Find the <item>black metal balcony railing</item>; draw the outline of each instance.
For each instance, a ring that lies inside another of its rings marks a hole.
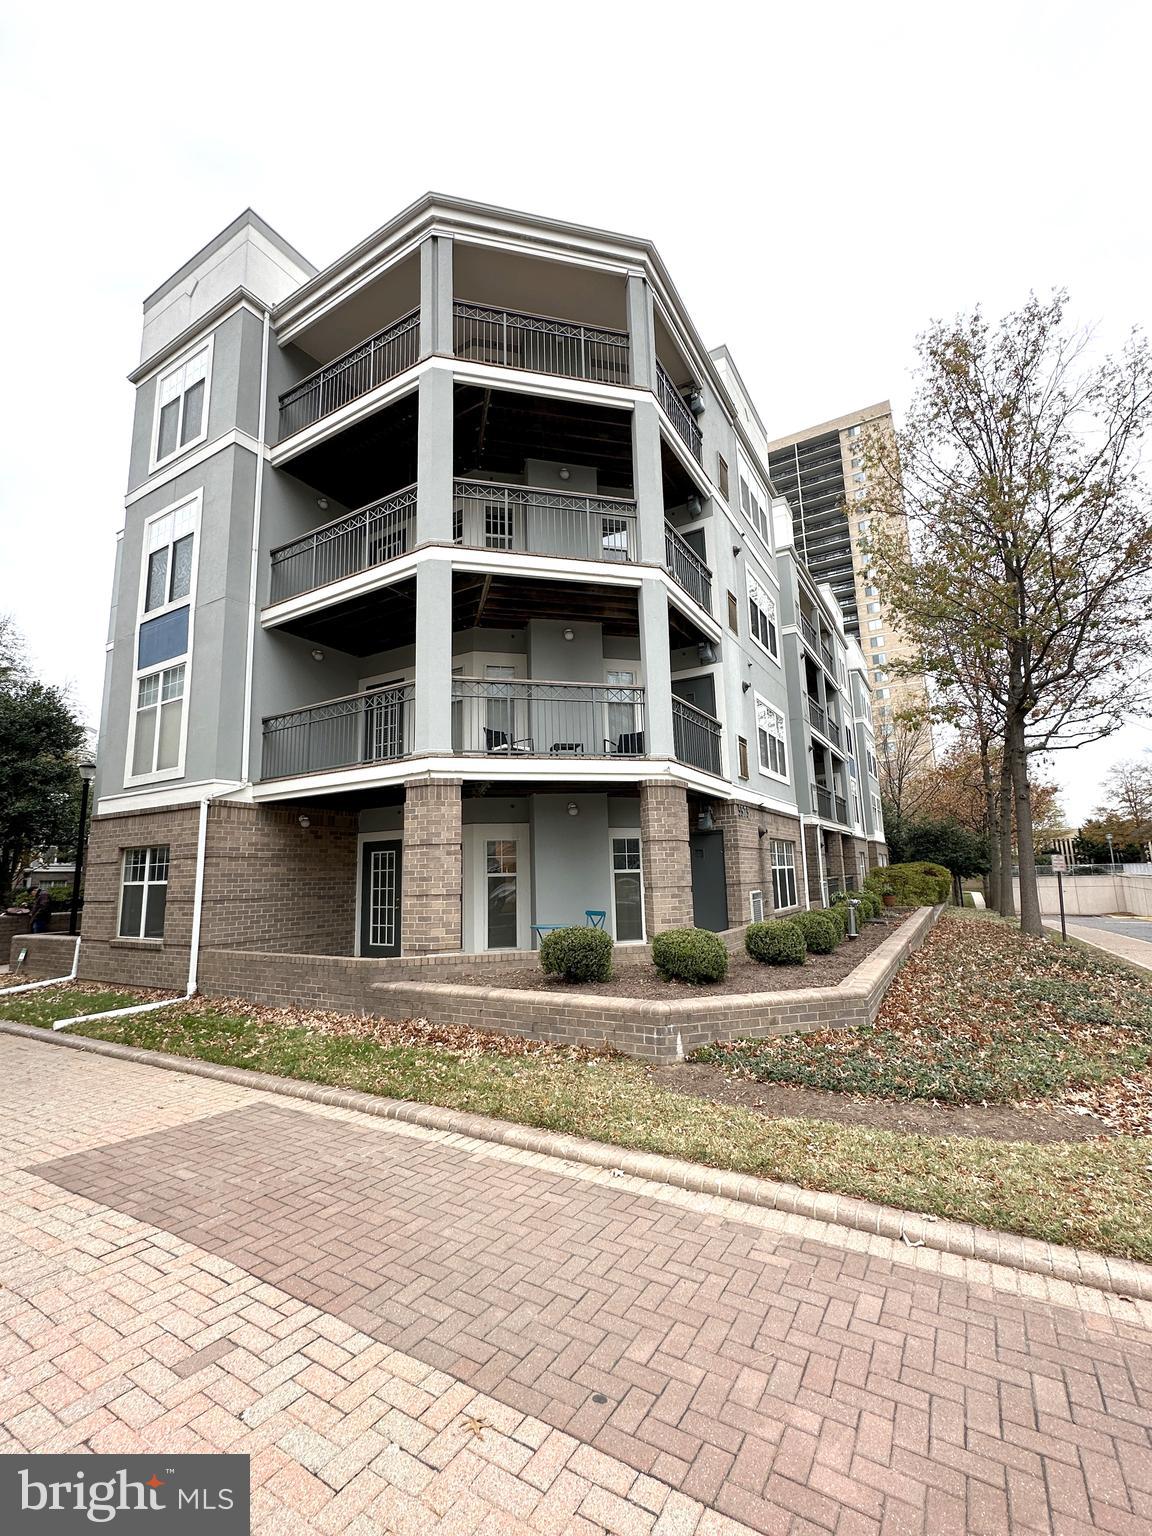
[[[828,820],[832,819],[833,800],[831,791],[821,785],[815,785],[813,789],[818,815]]]
[[[415,310],[304,379],[280,396],[280,440],[319,420],[370,391],[415,364],[419,350],[419,311]]]
[[[711,598],[712,576],[707,566],[674,527],[665,523],[665,565],[676,581],[707,612],[711,613]]]
[[[591,326],[459,300],[454,303],[454,354],[459,358],[501,366],[626,386],[630,380],[629,339],[627,331]]]
[[[702,434],[691,411],[661,364],[656,362],[657,391],[657,398],[678,434],[689,448],[698,462],[702,462]]]
[[[802,612],[800,618],[800,627],[803,638],[814,652],[818,654],[818,641],[816,631],[812,623]]]
[[[809,696],[807,700],[807,704],[809,719],[812,726],[823,734],[827,735],[828,727],[828,720],[827,713],[818,701]]]
[[[273,779],[402,758],[411,750],[410,722],[416,685],[408,682],[352,695],[264,718],[262,778]]]
[[[641,757],[645,755],[645,691],[643,687],[528,680],[501,681],[471,678],[454,678],[452,685],[453,750],[457,753],[505,757],[540,756],[556,758]]]
[[[563,493],[531,487],[457,480],[454,486],[454,542],[469,547],[566,556],[603,561],[631,561],[637,559],[637,524],[634,500]]]
[[[416,508],[416,487],[412,485],[317,529],[303,538],[271,550],[270,601],[278,602],[391,561],[406,552],[415,542]]]
[[[721,743],[722,727],[718,720],[685,700],[674,696],[672,702],[674,752],[677,760],[716,775],[721,774]]]
[[[836,820],[842,825],[848,825],[848,807],[846,798],[838,794],[835,797],[835,802]]]

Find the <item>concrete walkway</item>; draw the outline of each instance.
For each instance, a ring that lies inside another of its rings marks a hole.
[[[452,1536],[695,1536],[1038,1532],[1144,1534],[1152,1525],[1152,1305],[513,1149],[7,1036],[0,1043],[6,1114],[0,1120],[0,1449],[131,1452],[227,1449],[252,1456],[255,1531]]]
[[[1152,970],[1152,920],[1078,916],[1067,921],[1068,937],[1093,946],[1139,967]],[[1059,917],[1044,916],[1043,921],[1047,928],[1059,935],[1061,931]]]

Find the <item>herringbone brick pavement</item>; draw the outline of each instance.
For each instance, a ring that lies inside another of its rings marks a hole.
[[[64,1052],[2,1040],[0,1059],[21,1056],[8,1138],[23,1169],[9,1174],[0,1341],[13,1388],[0,1411],[13,1442],[26,1447],[193,1448],[191,1441],[253,1452],[260,1530],[571,1533],[856,1533],[1141,1532],[1152,1530],[1152,1340],[1145,1309],[1065,1288],[1070,1306],[944,1273],[922,1256],[868,1251],[824,1228],[820,1242],[772,1218],[632,1181],[586,1176],[555,1162],[191,1079],[105,1061],[78,1063],[67,1084],[35,1085],[35,1063],[56,1069]]]

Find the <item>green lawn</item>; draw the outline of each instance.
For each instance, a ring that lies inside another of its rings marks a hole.
[[[830,1031],[704,1048],[697,1057],[754,1080],[903,1100],[932,1099],[951,1104],[1007,1103],[1059,1099],[1063,1092],[1085,1089],[1143,1070],[1152,1060],[1152,977],[1078,947],[1067,948],[1051,937],[1025,939],[1013,925],[990,916],[949,913],[896,979],[873,1026],[845,1032]]]
[[[936,1139],[812,1121],[768,1120],[742,1109],[689,1098],[654,1086],[641,1063],[507,1041],[490,1051],[477,1036],[369,1021],[346,1024],[342,1033],[290,1021],[292,1016],[226,1011],[201,1004],[75,1027],[74,1033],[404,1099],[450,1107],[799,1184],[1129,1257],[1152,1260],[1152,1155],[1149,1141],[1127,1136],[1092,1142],[1041,1145],[961,1138]],[[0,1015],[42,1024],[95,1005],[125,1006],[126,994],[50,989],[0,1002]]]

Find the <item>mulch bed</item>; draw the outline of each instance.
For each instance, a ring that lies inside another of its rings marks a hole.
[[[745,1108],[771,1119],[814,1120],[871,1127],[896,1133],[987,1138],[1007,1141],[1043,1143],[1092,1140],[1101,1136],[1118,1134],[1124,1127],[1112,1127],[1093,1114],[1062,1106],[946,1105],[923,1101],[893,1101],[733,1078],[711,1065],[688,1063],[649,1069],[650,1078],[660,1087],[687,1096]]]
[[[710,996],[789,991],[838,985],[912,914],[904,912],[889,912],[883,920],[867,924],[857,940],[847,940],[830,955],[809,954],[803,966],[768,966],[751,960],[742,952],[731,956],[728,974],[724,981],[702,985],[663,981],[650,963],[620,965],[608,982],[576,984],[545,975],[537,965],[527,966],[521,963],[487,964],[474,970],[453,970],[440,975],[429,973],[427,980],[490,988],[557,992],[666,1001],[678,1001]]]

